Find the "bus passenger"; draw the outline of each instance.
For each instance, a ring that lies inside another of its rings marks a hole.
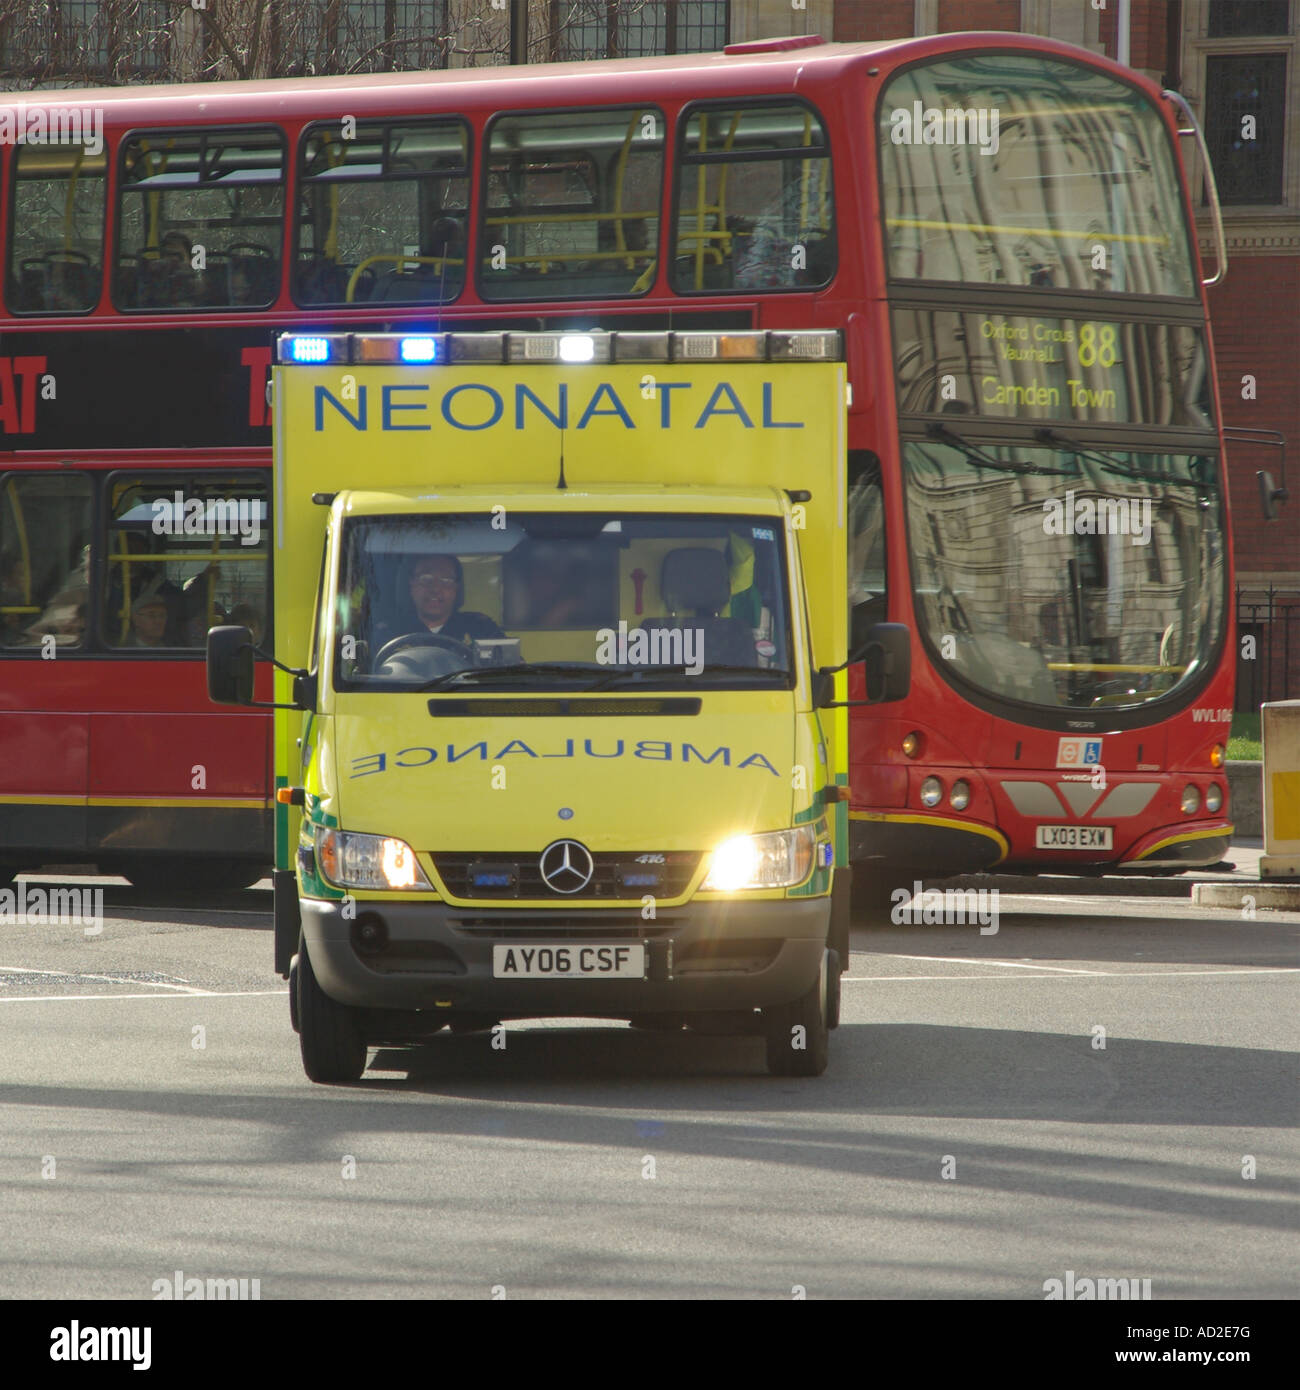
[[[165,646],[169,612],[168,605],[162,593],[156,591],[142,596],[133,603],[131,611],[132,631],[125,645],[133,647],[155,648]]]
[[[164,273],[163,284],[163,296],[166,304],[179,307],[193,307],[199,303],[200,287],[193,265],[193,247],[189,236],[178,230],[171,230],[164,234],[160,243],[160,258]]]
[[[263,637],[261,613],[254,605],[244,602],[234,605],[230,612],[228,622],[232,625],[247,627],[251,634],[253,646],[260,646]]]

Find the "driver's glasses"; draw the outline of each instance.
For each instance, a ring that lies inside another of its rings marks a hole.
[[[413,588],[448,590],[454,590],[457,586],[457,581],[453,578],[431,575],[415,575],[410,582]]]

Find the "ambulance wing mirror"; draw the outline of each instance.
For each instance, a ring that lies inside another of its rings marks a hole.
[[[207,673],[209,698],[213,703],[233,705],[252,705],[254,696],[254,651],[251,631],[245,626],[218,626],[210,629],[207,638]]]
[[[261,708],[316,709],[317,679],[306,671],[287,667],[253,644],[251,631],[245,626],[216,626],[208,631],[206,660],[209,698],[213,703]],[[254,662],[257,657],[263,658],[293,677],[293,704],[282,704],[255,701],[254,696]]]
[[[851,653],[849,659],[843,666],[819,668],[815,680],[815,703],[821,708],[879,704],[904,699],[910,688],[911,643],[909,630],[906,625],[894,623],[877,623],[868,631],[865,642]],[[864,664],[867,693],[867,700],[838,702],[833,699],[833,677],[839,671],[859,662]]]

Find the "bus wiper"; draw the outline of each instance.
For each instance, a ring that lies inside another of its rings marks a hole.
[[[454,685],[463,680],[508,676],[516,678],[532,674],[545,675],[581,673],[590,674],[594,669],[592,663],[559,661],[555,662],[521,662],[502,666],[468,667],[436,677],[416,688],[420,693]]]
[[[939,423],[933,422],[926,427],[927,436],[949,445],[961,453],[978,468],[987,468],[998,471],[1020,474],[1047,475],[1074,477],[1080,476],[1078,470],[1058,469],[1040,465],[993,459]]]
[[[1214,490],[1218,488],[1217,480],[1211,478],[1201,479],[1180,477],[1173,474],[1149,473],[1122,461],[1118,456],[1099,450],[1082,448],[1049,428],[1042,428],[1036,431],[1035,437],[1046,444],[1094,464],[1106,472],[1151,484],[1168,484]]]
[[[706,676],[715,674],[784,675],[789,674],[778,668],[768,668],[746,665],[707,662],[700,671],[695,671],[685,662],[640,666],[614,671],[591,686],[592,690],[605,689],[620,683],[635,682],[646,676],[675,675],[687,675]]]

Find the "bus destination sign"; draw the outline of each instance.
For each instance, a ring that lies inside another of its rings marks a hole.
[[[900,411],[905,414],[953,413],[1096,423],[1122,423],[1203,429],[1212,427],[1204,335],[1192,326],[1083,319],[896,309],[893,320]]]

